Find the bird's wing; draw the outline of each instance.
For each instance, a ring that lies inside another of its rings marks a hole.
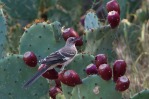
[[[45,58],[40,60],[39,62],[42,64],[52,65],[57,63],[61,63],[60,64],[65,62],[75,56],[76,52],[76,51],[73,50],[68,48],[63,48],[51,54]]]

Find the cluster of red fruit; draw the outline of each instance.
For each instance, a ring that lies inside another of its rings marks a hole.
[[[108,17],[107,18],[109,23],[112,29],[113,28],[114,28],[118,26],[120,21],[120,8],[118,3],[117,0],[113,0],[109,1],[106,5],[106,8],[108,12]]]
[[[51,70],[46,71],[42,76],[47,79],[48,79],[52,80],[50,79],[55,80],[56,86],[51,88],[49,91],[50,91],[50,96],[54,99],[55,99],[56,94],[61,92],[61,85],[59,80],[57,80],[58,78],[58,73],[55,69],[51,69]],[[27,52],[23,55],[23,59],[26,64],[30,67],[36,67],[37,63],[37,59],[36,55],[32,52],[29,51]],[[47,65],[41,64],[38,69],[39,70],[40,70],[46,66]]]
[[[52,98],[55,99],[55,98],[57,94],[62,92],[61,87],[60,81],[61,82],[69,86],[75,86],[79,84],[82,84],[82,81],[77,73],[73,70],[65,70],[59,73],[54,69],[52,69],[47,71],[42,75],[42,76],[47,79],[51,80],[55,80],[55,84],[56,84],[54,87],[50,88],[49,93]],[[91,75],[96,74],[100,76],[103,80],[107,80],[107,81],[111,79],[112,75],[112,69],[108,63],[107,65],[107,59],[106,55],[102,54],[97,54],[95,58],[95,65],[93,64],[89,64],[86,68],[85,70],[88,75]],[[130,83],[129,79],[125,76],[124,75],[126,71],[126,62],[123,60],[116,60],[113,65],[113,79],[115,83],[116,81],[116,90],[121,91],[126,91],[124,90],[128,89]],[[31,67],[35,67],[37,64],[37,59],[34,53],[32,52],[26,52],[24,55],[23,59],[26,64]],[[45,67],[47,65],[41,64],[38,69],[39,70]]]
[[[102,79],[107,81],[111,79],[112,77],[112,69],[108,63],[107,65],[107,57],[103,54],[98,54],[95,58],[95,65],[93,64],[89,64],[86,68],[85,70],[88,75],[92,75],[94,74],[99,75]],[[123,60],[116,60],[113,65],[113,79],[115,83],[116,81],[115,89],[121,92],[124,91],[129,88],[130,82],[128,78],[124,75],[126,71],[126,66],[127,68],[126,62]],[[71,87],[78,85],[78,84],[82,84],[82,81],[77,73],[73,70],[65,70],[61,72],[58,75],[58,81],[59,81],[69,86],[73,86]],[[56,94],[61,92],[62,91],[58,90],[58,87],[54,87],[50,89],[50,96],[55,97],[56,97]]]
[[[91,64],[86,67],[86,73],[89,75],[94,74],[98,74],[103,80],[107,80],[107,81],[111,79],[112,75],[112,69],[108,63],[107,65],[107,57],[103,54],[98,54],[95,58],[95,64],[97,65]],[[125,61],[123,60],[116,60],[113,65],[113,79],[115,83],[116,81],[116,90],[120,91],[124,91],[129,88],[130,81],[129,80],[125,75],[124,77],[124,75],[126,71],[126,66],[127,66]]]
[[[117,0],[110,0],[108,3],[107,1],[106,8],[108,12],[108,14],[107,19],[111,27],[111,28],[115,28],[119,25],[120,19],[120,8],[118,3]],[[84,20],[85,22],[85,16],[82,16],[80,20],[80,23],[84,26],[85,25]]]
[[[81,84],[82,82],[79,76],[75,71],[71,70],[65,70],[59,73],[54,69],[50,69],[52,70],[48,70],[43,74],[42,75],[43,77],[50,80],[55,80],[55,86],[51,88],[50,87],[49,94],[53,99],[55,99],[55,98],[57,94],[62,92],[61,89],[62,91],[61,87],[61,83],[59,82],[61,82],[69,86],[74,86],[78,84]],[[24,62],[30,67],[36,67],[37,63],[37,59],[36,55],[32,52],[29,51],[25,53],[23,57]],[[46,66],[45,64],[41,64],[38,68],[38,70],[40,70]]]

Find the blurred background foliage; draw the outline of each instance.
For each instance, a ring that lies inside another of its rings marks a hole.
[[[8,41],[8,52],[17,54],[18,52],[19,41],[21,36],[22,36],[25,26],[28,27],[34,22],[39,20],[52,22],[57,21],[62,22],[60,23],[66,27],[73,27],[81,36],[84,32],[84,28],[80,23],[80,19],[86,14],[88,10],[93,9],[96,13],[98,17],[101,22],[101,24],[106,24],[107,22],[106,18],[107,16],[107,12],[105,8],[106,2],[110,1],[108,0],[1,0],[0,2],[2,7],[4,8],[4,13],[7,21],[8,29],[7,37]],[[113,49],[116,53],[118,57],[118,58],[122,58],[125,59],[128,65],[127,75],[131,80],[131,85],[129,89],[123,94],[124,98],[128,99],[128,97],[133,95],[133,94],[142,90],[143,89],[149,88],[149,32],[149,0],[118,0],[121,10],[121,23],[116,32],[114,36],[112,33],[112,37],[116,40],[113,43]],[[111,39],[110,35],[108,39]],[[115,56],[111,56],[109,57],[113,57]],[[109,45],[104,45],[107,46]],[[104,50],[106,49],[101,49]]]

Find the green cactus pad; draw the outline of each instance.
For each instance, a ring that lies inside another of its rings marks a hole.
[[[98,40],[96,47],[95,45],[94,50],[94,54],[96,55],[100,53],[103,53],[107,55],[108,59],[109,62],[114,61],[116,57],[117,57],[115,52],[113,48],[113,42],[118,38],[114,36],[116,35],[116,34],[115,30],[110,30],[112,31],[108,31],[106,35],[101,39],[100,40],[100,44]]]
[[[6,9],[9,14],[10,15],[14,18],[16,19],[20,19],[27,20],[25,19],[31,20],[37,17],[38,5],[40,3],[39,0],[22,0],[24,1],[18,0],[13,1],[11,0],[0,0],[6,5]]]
[[[37,68],[31,68],[26,65],[23,60],[23,56],[21,55],[12,55],[0,60],[0,71],[1,75],[0,76],[0,93],[1,99],[7,99],[11,98],[12,99],[44,99],[48,99],[48,85],[47,81],[43,78],[41,78],[34,83],[31,87],[27,89],[23,89],[22,87],[25,82],[37,71]]]
[[[48,14],[46,15],[48,15],[48,19],[52,21],[58,21],[62,24],[66,26],[72,26],[73,25],[71,17],[69,14],[70,13],[67,13],[59,9],[51,9],[53,10],[49,10]]]
[[[95,52],[96,49],[97,51],[97,47],[99,50],[99,46],[98,46],[103,38],[105,38],[105,36],[109,35],[109,32],[112,34],[109,30],[110,30],[110,27],[108,26],[104,26],[96,29],[92,29],[92,31],[86,31],[86,35],[83,35],[84,39],[85,37],[86,43],[86,49],[89,50],[91,51],[89,52]],[[112,38],[107,38],[110,39]]]
[[[92,31],[92,29],[95,29],[100,27],[98,20],[98,18],[96,14],[92,11],[90,11],[90,13],[89,11],[85,17],[85,22],[84,20],[85,26],[85,30],[90,31]]]
[[[121,93],[115,90],[115,84],[112,80],[108,81],[106,81],[102,79],[98,76],[97,75],[93,75],[88,77],[84,79],[83,80],[83,84],[79,85],[78,85],[73,89],[72,93],[72,97],[69,99],[122,99],[122,97]]]
[[[2,8],[0,8],[0,58],[4,56],[5,56],[6,52],[5,53],[6,49],[5,51],[6,44],[7,40],[6,42],[6,35],[7,31],[6,22],[3,12]],[[1,6],[1,5],[0,4],[0,6]]]
[[[73,89],[73,87],[65,85],[66,84],[61,83],[63,93],[66,99],[70,99],[70,98],[72,94],[71,93]]]
[[[65,96],[60,93],[56,95],[56,99],[66,99]]]
[[[71,69],[77,72],[81,79],[85,78],[87,75],[85,71],[86,66],[93,62],[94,58],[94,56],[87,54],[78,54],[75,58],[65,69],[68,69],[66,70]],[[64,84],[62,84],[63,95],[64,94],[66,98],[66,99],[70,99],[71,95],[71,90],[72,92],[73,87],[68,86]]]
[[[109,59],[109,61],[113,61],[115,59],[116,55],[116,54],[113,49],[113,45],[112,42],[116,40],[117,37],[114,35],[117,35],[116,30],[109,30],[109,27],[108,30],[104,30],[104,28],[100,29],[102,30],[98,29],[93,30],[95,31],[86,32],[86,35],[83,36],[85,36],[84,38],[86,39],[86,43],[85,47],[86,45],[84,52],[93,54],[94,55],[98,55],[96,54],[102,53],[107,55]]]
[[[40,5],[39,3],[40,8],[47,8],[53,6],[55,6],[57,4],[58,0],[37,0],[40,1]]]
[[[111,30],[111,27],[109,25],[101,26],[98,25],[98,19],[94,12],[90,11],[92,12],[88,12],[85,19],[85,25],[86,31],[85,35],[83,35],[84,40],[85,44],[84,43],[85,47],[85,48],[84,52],[89,53],[95,55],[101,53],[105,54],[109,57],[110,55],[109,61],[112,61],[115,57],[116,56],[115,51],[114,53],[112,46],[113,48],[112,42],[116,39],[115,37],[116,33],[117,35],[116,30]],[[93,24],[93,23],[97,25],[88,26],[92,24]],[[87,27],[92,27],[89,29],[87,29]]]
[[[85,71],[86,66],[88,66],[91,62],[92,64],[94,60],[94,56],[89,54],[78,54],[75,58],[66,68],[67,69],[71,69],[77,72],[81,79],[85,78],[87,75]]]
[[[39,59],[43,58],[47,56],[51,53],[59,49],[65,45],[65,42],[60,34],[61,34],[60,31],[61,27],[59,22],[55,22],[51,24],[48,24],[44,22],[42,23],[33,24],[28,30],[26,30],[20,40],[20,54],[24,54],[27,51],[33,51],[36,55],[38,58]],[[54,39],[57,38],[57,37],[59,36],[59,38],[58,39]]]
[[[81,3],[82,5],[82,0],[59,0],[58,3],[59,5],[63,6],[64,9],[69,10],[67,11],[73,10],[78,8],[78,5],[79,7]],[[67,4],[66,5],[66,3],[67,3]],[[72,6],[73,6],[73,7],[72,8]]]
[[[61,24],[57,21],[54,22],[49,25],[51,26],[53,35],[56,42],[59,42],[63,41],[61,30]]]
[[[149,99],[149,90],[144,90],[134,95],[131,99]]]

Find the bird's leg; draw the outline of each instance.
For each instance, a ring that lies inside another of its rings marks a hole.
[[[60,70],[61,71],[63,71],[65,68],[65,66],[62,66]]]

